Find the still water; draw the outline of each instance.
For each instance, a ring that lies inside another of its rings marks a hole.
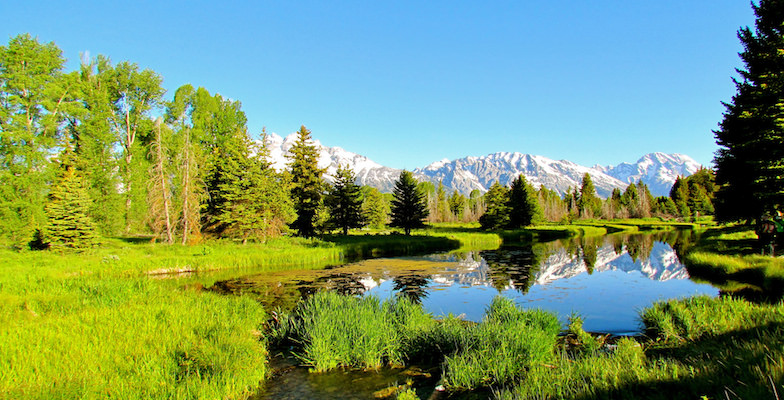
[[[619,234],[593,238],[582,238],[504,247],[494,250],[446,253],[417,257],[374,259],[319,271],[300,271],[263,274],[219,282],[215,286],[215,290],[256,293],[269,308],[289,309],[302,297],[324,289],[357,295],[374,295],[383,299],[393,296],[406,296],[420,303],[436,317],[449,314],[457,315],[467,320],[480,321],[493,297],[499,294],[511,298],[522,308],[539,308],[556,313],[564,324],[572,313],[582,316],[587,331],[626,335],[640,333],[639,311],[659,300],[700,295],[718,296],[718,289],[706,284],[692,281],[677,254],[690,243],[690,230],[650,234]]]

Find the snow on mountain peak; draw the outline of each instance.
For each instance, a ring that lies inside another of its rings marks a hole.
[[[456,190],[467,195],[473,190],[486,191],[496,181],[507,186],[521,174],[536,188],[543,186],[562,194],[570,188],[579,188],[585,173],[590,174],[599,196],[607,198],[615,187],[623,190],[629,183],[643,181],[654,195],[667,195],[676,178],[693,174],[700,168],[700,164],[684,154],[649,153],[639,158],[636,163],[624,163],[614,166],[604,166],[585,167],[566,160],[553,160],[543,156],[511,152],[499,152],[479,157],[471,156],[451,161],[445,158],[412,171],[419,181],[442,182],[447,190]],[[358,184],[373,186],[383,191],[391,191],[402,170],[383,166],[363,156],[338,147],[322,146],[318,140],[312,140],[319,149],[319,167],[326,169],[326,180],[332,181],[338,167],[348,165],[355,173]],[[297,134],[293,133],[283,137],[274,133],[268,133],[266,140],[273,169],[284,170],[288,161],[286,155],[297,140]]]

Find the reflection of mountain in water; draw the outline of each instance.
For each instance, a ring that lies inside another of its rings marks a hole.
[[[225,292],[256,292],[262,295],[273,294],[276,304],[281,300],[273,292],[299,293],[299,297],[307,297],[319,290],[332,290],[344,294],[361,295],[387,283],[392,292],[418,302],[428,297],[430,291],[448,287],[489,287],[499,291],[514,290],[524,294],[535,284],[544,285],[583,274],[594,274],[608,271],[637,272],[651,280],[660,281],[689,278],[687,271],[679,261],[675,251],[668,243],[679,249],[680,234],[660,235],[659,240],[649,235],[613,235],[602,238],[580,238],[544,243],[534,243],[495,250],[457,254],[439,254],[420,258],[384,259],[371,260],[319,272],[313,272],[314,276],[294,280],[285,285],[265,283],[269,275],[263,275],[258,278],[243,278],[215,283],[214,290]]]
[[[679,261],[674,250],[667,244],[660,242],[655,242],[647,259],[639,259],[635,260],[625,251],[618,255],[612,245],[608,245],[598,248],[595,264],[592,272],[614,271],[633,272],[638,271],[651,280],[662,281],[674,279],[688,279],[689,276],[685,268]],[[583,259],[569,254],[564,248],[547,257],[536,277],[536,283],[544,285],[560,279],[570,278],[587,271],[587,266]]]

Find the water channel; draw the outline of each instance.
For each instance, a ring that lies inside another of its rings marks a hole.
[[[677,255],[693,240],[692,231],[668,231],[643,234],[620,234],[506,246],[493,250],[441,253],[415,257],[372,259],[316,271],[293,271],[247,276],[216,283],[212,289],[227,292],[254,293],[270,310],[292,308],[298,300],[319,290],[334,290],[341,293],[363,296],[373,295],[385,299],[391,296],[406,296],[418,302],[435,317],[452,314],[471,321],[481,321],[485,309],[495,295],[510,297],[522,308],[539,308],[554,312],[565,325],[570,315],[581,315],[586,331],[635,336],[640,330],[639,311],[659,300],[700,295],[718,296],[719,290],[708,284],[693,281]],[[294,394],[314,398],[346,398],[345,388],[349,387],[360,398],[372,398],[374,392],[404,378],[407,371],[389,371],[367,374],[345,371],[326,374],[312,374],[292,368],[293,362],[279,359],[278,368],[288,369],[257,398],[290,398]]]

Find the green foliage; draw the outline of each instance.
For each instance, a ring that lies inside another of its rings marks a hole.
[[[254,145],[246,133],[238,131],[232,139],[226,141],[220,150],[225,152],[222,163],[223,179],[218,188],[225,202],[216,219],[221,225],[220,230],[222,236],[241,238],[244,244],[250,238],[264,239],[277,236],[284,232],[287,223],[293,220],[293,209],[287,186],[282,177],[273,170],[266,159],[267,152],[265,147]]]
[[[600,214],[601,204],[601,200],[597,197],[595,189],[589,174],[587,172],[583,177],[582,183],[577,201],[577,209],[581,218],[592,218]]]
[[[779,0],[762,0],[757,4],[751,4],[757,19],[755,32],[747,27],[739,30],[738,36],[744,48],[740,56],[746,68],[738,71],[743,79],[735,81],[737,91],[730,103],[725,104],[726,108],[719,130],[714,132],[719,148],[714,159],[716,167],[716,182],[719,186],[716,196],[716,218],[721,221],[751,220],[784,204],[784,125],[781,118],[784,113],[784,78],[781,73],[781,66],[784,61],[784,54],[780,51],[784,45],[784,38],[781,26],[784,21],[784,15],[780,12],[782,5]]]
[[[74,75],[64,75],[62,71],[65,61],[60,50],[54,43],[42,44],[28,34],[22,34],[10,39],[8,46],[0,46],[0,212],[0,234],[11,241],[18,248],[24,247],[33,237],[34,231],[42,229],[46,219],[43,206],[48,190],[47,186],[52,180],[53,167],[49,160],[62,133],[60,129],[65,119],[71,114],[76,113],[81,106],[74,98],[78,93],[78,83]]]
[[[352,228],[358,228],[365,225],[362,209],[363,204],[360,187],[355,182],[355,177],[353,172],[349,166],[338,168],[336,173],[335,182],[329,189],[325,202],[330,214],[329,221],[330,225],[342,229],[344,235],[348,235],[348,230]]]
[[[363,194],[362,211],[363,217],[370,227],[378,229],[384,227],[389,221],[390,205],[379,190],[373,187],[367,186],[361,187]]]
[[[82,250],[97,245],[97,239],[94,224],[88,215],[90,203],[81,178],[75,168],[71,148],[67,144],[65,152],[61,155],[60,172],[57,183],[53,187],[45,207],[48,222],[44,232],[44,241],[54,250]]]
[[[507,228],[515,229],[541,222],[542,218],[542,212],[539,203],[537,193],[521,173],[512,183],[508,196],[508,204],[509,216]]]
[[[311,132],[303,125],[297,133],[297,139],[289,152],[292,188],[291,192],[297,217],[291,226],[297,230],[300,236],[311,237],[315,235],[315,225],[317,213],[322,201],[322,178],[323,170],[318,168],[318,150],[311,140]]]
[[[478,219],[482,229],[498,229],[508,225],[509,217],[509,212],[508,208],[509,200],[509,189],[496,181],[484,196],[484,201],[486,205],[485,213]]]
[[[418,188],[417,181],[410,172],[403,170],[396,182],[393,194],[394,197],[391,204],[391,221],[390,226],[397,227],[404,229],[406,235],[410,235],[412,229],[416,228],[420,228],[424,226],[423,220],[429,215],[424,193]]]
[[[525,376],[529,368],[542,363],[549,362],[552,357],[560,325],[555,315],[537,310],[527,311],[518,309],[510,299],[497,296],[490,305],[482,322],[469,332],[475,338],[470,345],[458,350],[455,354],[446,357],[443,378],[444,386],[452,390],[461,390],[492,386],[498,386],[517,381]]]

